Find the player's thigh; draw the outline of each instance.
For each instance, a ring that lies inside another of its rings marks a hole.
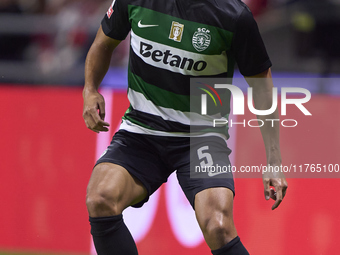
[[[200,137],[196,138],[191,138],[189,147],[186,153],[181,153],[175,154],[180,164],[178,164],[177,177],[180,185],[190,203],[195,210],[196,208],[195,203],[196,195],[204,190],[203,194],[215,194],[205,191],[214,188],[220,187],[227,188],[227,194],[231,191],[234,195],[234,181],[232,172],[229,171],[231,164],[228,156],[231,151],[228,147],[225,140],[219,137]],[[208,165],[210,167],[204,167]]]
[[[92,173],[87,189],[87,203],[88,207],[96,207],[100,203],[109,203],[116,214],[123,212],[122,211],[127,207],[143,200],[147,195],[147,191],[140,181],[134,177],[123,167],[119,165],[111,163],[101,163],[96,165]],[[90,212],[91,215],[91,208],[88,208]]]

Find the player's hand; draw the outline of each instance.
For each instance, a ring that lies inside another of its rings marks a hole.
[[[263,179],[264,191],[265,199],[267,200],[272,199],[276,201],[272,207],[272,210],[276,209],[279,206],[286,194],[287,189],[288,185],[286,179],[284,175],[281,171],[277,172],[273,171],[266,171],[268,172],[264,172],[262,177]],[[274,187],[274,190],[273,188],[269,187]]]
[[[91,130],[97,133],[104,131],[104,132],[108,131],[109,123],[108,123],[104,121],[105,115],[105,102],[103,97],[100,93],[96,92],[92,92],[84,91],[83,94],[84,103],[83,108],[83,118],[87,127]]]

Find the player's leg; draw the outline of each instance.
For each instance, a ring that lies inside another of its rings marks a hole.
[[[231,152],[226,143],[225,138],[214,136],[208,136],[204,137],[194,137],[190,139],[189,152],[175,155],[176,157],[181,159],[177,172],[177,176],[180,184],[188,200],[195,210],[196,216],[206,241],[211,250],[214,255],[244,255],[248,254],[237,235],[233,220],[233,209],[234,185],[233,174],[229,170],[230,162],[228,156]],[[181,162],[191,162],[186,165]]]
[[[124,209],[143,200],[147,194],[145,187],[124,168],[118,165],[110,163],[101,163],[96,166],[93,171],[87,188],[87,197],[86,202],[90,218],[91,217],[104,217],[117,215],[121,214]]]
[[[98,255],[134,255],[138,254],[136,246],[134,241],[122,218],[122,211],[130,205],[136,204],[142,200],[147,196],[147,192],[144,186],[124,168],[118,165],[110,163],[101,163],[95,167],[88,185],[86,202],[88,210],[90,216],[91,232]]]
[[[205,239],[213,254],[216,255],[244,255],[249,254],[241,242],[237,234],[233,219],[233,200],[234,194],[229,188],[221,187],[216,187],[203,190],[196,194],[194,203],[196,216],[200,227],[203,233]]]
[[[99,255],[133,255],[138,254],[135,243],[123,221],[121,212],[128,206],[140,207],[148,200],[149,196],[159,188],[162,183],[166,181],[170,173],[164,169],[164,165],[158,154],[160,149],[154,147],[158,144],[158,139],[152,136],[131,133],[120,129],[114,136],[110,144],[105,152],[97,162],[88,185],[87,194],[87,205],[90,217],[91,229],[96,249]]]
[[[213,250],[217,249],[221,247],[225,244],[229,242],[237,236],[236,228],[235,228],[233,220],[233,192],[226,188],[217,187],[219,188],[214,188],[206,189],[198,193],[195,198],[195,211],[197,220],[202,231],[206,241],[209,247]]]

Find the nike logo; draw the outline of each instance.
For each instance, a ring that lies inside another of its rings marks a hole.
[[[226,172],[213,172],[209,171],[208,174],[209,177],[211,177],[221,174],[228,173]]]
[[[146,25],[141,23],[141,19],[138,23],[138,27],[140,28],[155,27],[160,25]]]

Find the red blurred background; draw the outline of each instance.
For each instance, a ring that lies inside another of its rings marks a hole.
[[[120,122],[120,117],[128,106],[125,91],[107,89],[105,95],[110,97],[109,101],[108,118],[111,124],[111,135],[101,138],[86,128],[82,119],[82,97],[80,88],[7,86],[3,85],[0,89],[0,109],[5,109],[2,113],[0,129],[1,136],[0,185],[1,202],[0,233],[0,250],[6,251],[91,254],[91,240],[85,201],[86,186],[95,160],[100,151]],[[239,235],[250,253],[254,255],[271,254],[275,255],[296,254],[340,254],[340,245],[337,234],[340,227],[340,204],[337,197],[340,192],[340,172],[329,178],[317,178],[312,174],[305,175],[305,178],[288,178],[289,187],[286,198],[277,210],[271,211],[272,202],[265,201],[261,178],[236,178],[236,191],[234,215]],[[283,161],[284,165],[295,164],[340,164],[339,154],[340,150],[339,116],[340,102],[339,97],[313,94],[311,100],[306,106],[313,116],[307,117],[293,107],[289,108],[289,117],[300,122],[296,128],[281,128],[281,140]],[[147,226],[139,227],[137,245],[141,255],[211,254],[195,227],[186,227],[193,219],[182,220],[182,226],[173,226],[177,217],[190,215],[191,206],[175,192],[174,184],[167,183],[159,191],[155,197],[150,213],[146,214]],[[238,167],[242,165],[258,165],[266,163],[262,139],[258,128],[236,127],[234,141],[233,164]],[[183,234],[187,236],[189,241],[180,240]],[[181,227],[188,233],[177,233]],[[250,115],[246,115],[247,119],[255,118]]]

